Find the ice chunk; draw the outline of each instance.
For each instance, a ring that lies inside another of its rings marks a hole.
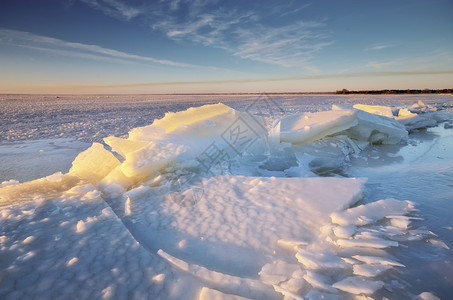
[[[409,131],[423,128],[432,127],[437,125],[437,121],[434,119],[432,119],[421,116],[415,114],[415,116],[406,117],[399,117],[399,116],[395,118],[400,124],[404,125],[407,130]]]
[[[373,223],[389,215],[399,214],[402,215],[410,213],[415,209],[413,203],[409,201],[401,201],[391,198],[385,199],[348,209],[344,211],[331,214],[330,216],[333,223],[338,224],[342,226],[353,225],[361,226]]]
[[[292,273],[300,269],[300,265],[292,264],[288,263],[281,260],[278,260],[271,263],[266,264],[259,273],[261,280],[267,284],[271,285],[274,284],[278,284],[283,281],[285,281],[289,279]]]
[[[386,240],[385,239],[373,238],[356,238],[352,239],[338,239],[336,243],[337,245],[345,248],[354,247],[376,248],[380,249],[383,248],[392,247],[396,247],[398,246],[398,242]]]
[[[410,118],[415,117],[419,114],[414,113],[410,111],[407,108],[403,108],[398,111],[398,115],[397,117],[402,119],[406,118]]]
[[[329,292],[337,292],[337,290],[336,289],[332,287],[331,279],[326,276],[319,274],[319,273],[308,270],[304,276],[303,277],[313,288]]]
[[[119,138],[114,136],[111,136],[104,138],[104,142],[112,148],[112,151],[116,152],[122,156],[124,159],[128,153],[133,152],[142,148],[146,146],[149,143],[146,141],[138,141],[127,139]]]
[[[417,100],[419,101],[411,106],[410,107],[411,110],[421,110],[426,109],[431,107],[427,105],[421,100]]]
[[[440,240],[433,239],[429,239],[428,242],[438,247],[443,248],[447,250],[451,249],[450,248],[449,246],[442,241]]]
[[[277,242],[280,247],[285,248],[291,250],[298,250],[300,246],[305,246],[309,244],[305,241],[296,239],[279,239]]]
[[[348,293],[359,295],[361,294],[370,295],[383,287],[384,283],[381,281],[374,281],[368,280],[362,277],[352,276],[354,277],[348,277],[332,285],[334,287]]]
[[[347,268],[348,265],[339,257],[332,252],[322,251],[299,250],[296,255],[296,257],[300,263],[301,263],[308,269],[318,269],[339,268]]]
[[[294,145],[285,149],[290,153],[294,152],[298,162],[298,166],[287,169],[285,172],[288,176],[307,177],[313,177],[313,173],[309,169],[335,169],[343,167],[351,158],[359,154],[363,148],[369,143],[367,142],[360,143],[358,140],[353,140],[347,136],[342,134],[323,138],[319,140],[307,144],[299,145]]]
[[[227,119],[226,115],[230,114],[234,114],[234,110],[227,106],[221,103],[217,103],[219,104],[206,105],[199,107],[191,107],[185,111],[175,112],[177,113],[170,112],[166,113],[164,117],[159,120],[155,120],[153,123],[154,126],[161,128],[167,133],[172,133],[176,131],[183,131],[193,124],[196,124],[201,127],[214,127],[219,124],[211,120],[217,117],[222,116]],[[212,122],[207,122],[209,120]]]
[[[312,289],[310,292],[305,295],[305,299],[310,300],[339,300],[343,299],[343,297],[338,295],[327,293],[325,293]]]
[[[356,226],[352,225],[348,225],[350,226],[335,226],[333,229],[333,231],[336,237],[341,238],[348,238],[355,234],[356,230],[357,230]]]
[[[145,178],[164,168],[176,160],[177,156],[185,151],[186,147],[169,143],[159,143],[149,142],[145,147],[133,152],[126,154],[126,159],[121,165],[121,170],[126,176],[131,177]]]
[[[67,266],[71,266],[77,263],[79,260],[77,257],[75,257],[71,258],[67,263]]]
[[[292,292],[297,293],[303,288],[307,285],[305,280],[301,278],[290,278],[289,280],[281,283],[278,285],[282,288]]]
[[[357,264],[353,266],[353,271],[354,275],[369,277],[374,277],[379,275],[387,270],[392,268],[392,267],[388,265],[374,264]]]
[[[78,185],[66,191],[65,191],[64,195],[67,196],[77,196],[84,195],[90,192],[96,191],[96,187],[95,187],[91,184],[81,184],[83,185]]]
[[[440,300],[440,298],[429,292],[424,292],[412,298],[412,300]]]
[[[358,124],[344,132],[353,139],[368,141],[373,144],[396,144],[408,137],[408,133],[405,127],[392,118],[385,117],[380,115],[376,115],[365,111],[358,111],[357,116]]]
[[[98,188],[107,194],[118,193],[122,194],[123,193],[139,181],[139,178],[126,176],[121,169],[121,165],[115,168],[97,184]],[[117,188],[120,187],[120,189]]]
[[[356,111],[352,110],[333,110],[329,111],[326,111],[314,113],[305,113],[292,115],[282,118],[281,123],[281,131],[280,136],[281,142],[288,142],[294,144],[305,144],[345,130],[353,126],[357,125]]]
[[[409,226],[411,222],[411,218],[406,216],[386,216],[386,218],[390,219],[390,224],[393,226],[401,229],[404,230],[408,229]]]
[[[353,108],[360,110],[376,115],[384,116],[385,117],[389,118],[393,118],[392,108],[385,106],[370,105],[360,104],[356,104],[352,106],[355,107]]]
[[[367,264],[380,264],[386,266],[394,266],[405,267],[404,265],[394,260],[384,257],[368,256],[358,255],[354,255],[353,258],[359,261],[363,262]]]
[[[46,177],[23,183],[8,185],[0,188],[0,202],[6,202],[23,200],[42,199],[49,199],[57,197],[62,193],[82,183],[79,177],[66,174],[62,176],[59,176],[59,181],[52,177],[52,180],[48,180]]]
[[[105,149],[102,144],[97,143],[93,143],[91,147],[79,154],[72,163],[72,166],[69,172],[69,174],[77,176],[95,185],[103,178],[111,172],[115,168],[120,165],[119,160],[110,152]]]
[[[315,159],[315,157],[306,153],[295,152],[295,156],[297,161],[298,166],[293,166],[289,168],[284,170],[286,176],[291,177],[312,177],[317,176],[312,172],[310,170],[309,164]]]
[[[206,105],[199,107],[193,107],[186,110],[174,113],[169,111],[162,119],[156,120],[149,126],[139,128],[135,128],[129,132],[129,139],[134,140],[155,140],[157,136],[163,133],[181,137],[200,138],[209,138],[218,137],[239,119],[243,121],[247,128],[255,132],[255,134],[264,134],[264,123],[262,118],[258,116],[252,116],[248,114],[237,111],[219,102],[218,104]]]
[[[216,290],[205,287],[203,287],[200,292],[199,299],[200,300],[243,300],[250,299],[243,297],[239,296],[230,294],[226,294]]]
[[[284,300],[285,299],[290,298],[288,299],[303,300],[305,299],[301,296],[300,296],[293,292],[283,288],[277,285],[273,285],[274,288],[276,292],[278,292],[285,296]]]

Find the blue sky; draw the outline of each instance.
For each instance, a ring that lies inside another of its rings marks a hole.
[[[288,1],[249,1],[185,0],[155,1],[133,0],[1,0],[0,8],[0,93],[150,93],[332,91],[339,89],[363,89],[452,88],[453,78],[453,0],[432,0]]]

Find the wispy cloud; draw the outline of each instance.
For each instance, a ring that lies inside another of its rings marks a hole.
[[[392,66],[394,66],[400,63],[402,61],[398,59],[395,60],[387,61],[383,62],[371,61],[366,64],[365,67],[371,67],[376,69],[380,69]]]
[[[293,9],[290,7],[287,8],[289,9],[279,15],[282,17],[285,16],[292,14],[294,14],[312,5],[312,3],[308,3]],[[292,3],[291,4],[292,6]]]
[[[303,21],[299,18],[290,18],[299,12],[310,7],[311,3],[300,5],[294,1],[279,5],[267,3],[254,4],[256,9],[244,9],[244,5],[235,7],[231,2],[224,2],[217,0],[181,0],[159,1],[155,2],[151,5],[141,4],[133,6],[124,1],[118,0],[81,0],[108,15],[129,19],[141,15],[149,24],[152,29],[162,32],[170,39],[181,42],[192,43],[225,50],[235,56],[245,59],[287,67],[301,67],[312,71],[317,69],[310,62],[318,51],[334,43],[326,29],[326,20],[316,21],[307,20]],[[298,19],[298,21],[288,21]]]
[[[391,67],[395,67],[410,66],[413,68],[421,71],[426,70],[444,70],[453,68],[453,52],[449,50],[442,49],[438,49],[431,52],[426,53],[423,55],[412,57],[398,57],[391,60],[383,61],[370,61],[366,63],[364,67],[367,67],[377,69],[383,69]]]
[[[378,43],[372,45],[368,48],[365,49],[368,50],[380,50],[392,47],[394,46],[392,44],[388,44]]]
[[[93,8],[101,11],[105,14],[110,16],[122,18],[126,20],[130,20],[140,15],[144,14],[147,10],[143,7],[137,6],[133,6],[127,3],[120,0],[80,0]]]
[[[276,28],[270,28],[263,26],[259,26],[252,31],[245,29],[241,29],[237,31],[241,42],[238,46],[237,51],[233,54],[242,58],[246,58],[267,63],[290,67],[294,66],[303,67],[308,69],[315,70],[315,67],[310,65],[310,60],[314,54],[323,48],[332,44],[333,42],[328,40],[326,35],[317,30],[325,25],[321,22],[298,22],[291,25],[283,26]]]
[[[102,47],[97,45],[92,45],[70,42],[50,37],[47,37],[26,32],[19,31],[0,28],[0,44],[32,49],[60,55],[93,59],[114,60],[124,62],[147,62],[153,64],[165,65],[174,67],[195,68],[211,68],[189,64],[145,56],[136,55]]]

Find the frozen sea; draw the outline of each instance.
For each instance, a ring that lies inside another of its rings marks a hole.
[[[34,195],[20,202],[21,195],[16,193],[12,201],[0,202],[0,298],[11,299],[27,298],[184,299],[303,299],[350,299],[368,296],[374,299],[411,299],[420,295],[421,299],[449,299],[453,293],[453,104],[451,95],[264,95],[89,95],[85,96],[17,95],[0,95],[0,182],[4,182],[0,192],[9,193],[6,187],[34,180],[40,180],[20,191]],[[203,195],[197,203],[177,202],[162,178],[171,173],[178,178],[188,174],[170,171],[139,182],[123,193],[108,193],[97,185],[72,182],[64,177],[78,154],[109,136],[126,138],[131,129],[148,125],[166,114],[220,102],[236,110],[262,117],[265,127],[286,116],[332,110],[332,105],[350,109],[355,104],[387,106],[394,110],[411,107],[420,101],[431,109],[419,114],[435,121],[426,128],[411,129],[407,139],[396,144],[359,146],[361,151],[353,153],[342,139],[326,137],[304,146],[293,147],[283,154],[278,151],[238,158],[227,173],[200,179]],[[307,153],[310,159],[306,165],[295,152]],[[364,208],[355,218],[358,210],[345,210],[349,207]],[[379,217],[372,210],[384,211],[388,213]]]

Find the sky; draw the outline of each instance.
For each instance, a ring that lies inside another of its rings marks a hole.
[[[386,89],[440,89],[453,87],[453,0],[351,0],[317,1],[165,0],[151,1],[137,0],[0,0],[0,93],[146,93],[329,92],[345,88],[351,90]]]

